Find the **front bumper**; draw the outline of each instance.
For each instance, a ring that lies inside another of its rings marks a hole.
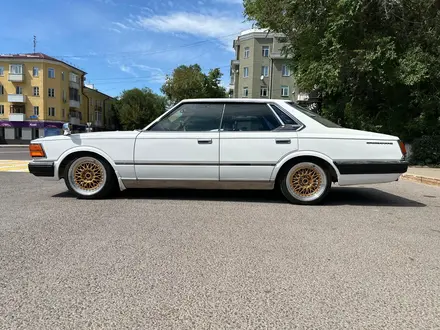
[[[54,163],[52,162],[30,162],[28,165],[29,172],[34,175],[38,177],[54,177],[55,171]]]

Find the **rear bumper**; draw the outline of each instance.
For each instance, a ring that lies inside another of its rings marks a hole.
[[[34,175],[38,177],[54,177],[55,171],[53,162],[30,162],[28,165],[29,172]]]
[[[342,160],[340,161],[335,161],[334,163],[341,175],[368,174],[402,174],[408,171],[408,161],[360,161]]]

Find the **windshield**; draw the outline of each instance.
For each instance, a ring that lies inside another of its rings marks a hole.
[[[343,128],[343,127],[319,115],[311,111],[306,109],[291,101],[285,103],[289,104],[292,108],[293,108],[308,116],[323,125],[330,128]]]

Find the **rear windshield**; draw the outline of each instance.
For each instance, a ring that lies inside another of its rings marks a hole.
[[[315,113],[306,109],[291,101],[289,102],[285,102],[288,104],[293,108],[298,111],[308,116],[323,125],[330,128],[341,128],[343,127],[339,125]]]

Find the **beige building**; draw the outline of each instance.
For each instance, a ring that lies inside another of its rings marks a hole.
[[[242,32],[233,42],[233,47],[235,50],[235,59],[231,61],[231,80],[229,88],[229,93],[230,97],[239,98],[258,98],[289,99],[295,101],[307,99],[307,95],[299,91],[296,85],[291,71],[287,64],[288,60],[280,53],[283,45],[280,39],[284,36],[281,34],[268,33],[268,31],[263,29],[250,29]]]
[[[106,110],[108,113],[114,99],[96,90],[84,86],[86,72],[65,62],[42,53],[33,53],[29,54],[22,54],[0,55],[0,144],[29,143],[30,140],[40,137],[60,134],[63,123],[68,122],[72,125],[73,130],[80,132],[85,131],[87,123],[91,123],[91,127],[95,130],[111,129],[114,125],[108,121],[113,120],[115,116],[105,116]]]

